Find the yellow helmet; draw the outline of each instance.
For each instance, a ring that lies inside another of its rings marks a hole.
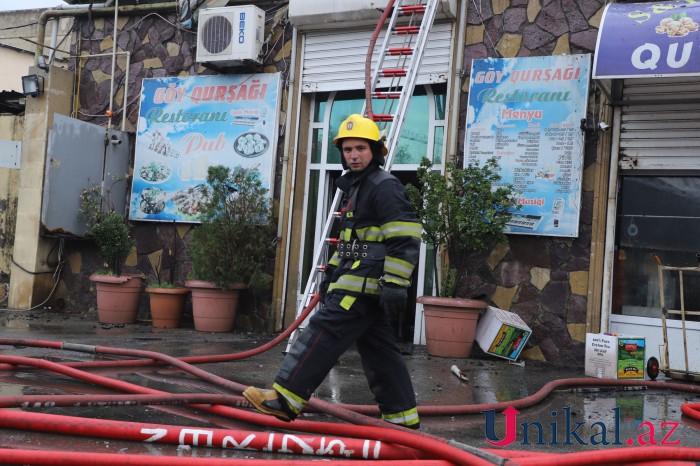
[[[381,140],[380,132],[378,127],[374,121],[359,114],[352,114],[341,123],[336,137],[334,138],[333,143],[337,145],[343,138],[359,138],[366,139],[377,142],[382,142],[382,154],[386,155],[388,151],[386,147]]]

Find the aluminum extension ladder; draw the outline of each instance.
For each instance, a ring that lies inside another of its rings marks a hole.
[[[439,0],[389,0],[370,41],[367,54],[365,75],[366,95],[363,115],[375,121],[384,137],[388,152],[384,169],[390,171],[401,131],[416,82],[429,33],[436,15]],[[329,237],[334,221],[340,217],[339,207],[342,196],[341,190],[336,190],[329,214],[326,219],[322,235],[322,242],[317,247],[314,253],[313,266],[303,294],[297,301],[296,319],[300,316],[312,300],[312,296],[318,289],[319,277],[323,275],[328,247],[336,241]],[[386,24],[386,30],[375,68],[372,72],[372,61],[375,43],[382,29]],[[305,327],[311,314],[291,334],[287,347],[287,352],[302,329]],[[372,98],[383,102],[381,112],[375,112],[372,105]]]

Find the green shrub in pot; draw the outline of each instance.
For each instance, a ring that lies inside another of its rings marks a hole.
[[[433,272],[438,296],[454,297],[459,286],[469,273],[470,260],[478,253],[485,251],[506,238],[503,232],[506,223],[511,217],[509,210],[516,206],[516,197],[512,185],[502,184],[497,161],[492,157],[483,164],[471,164],[462,169],[452,162],[446,162],[445,175],[433,169],[433,163],[424,157],[417,172],[419,186],[407,185],[409,196],[423,225],[423,240],[433,248]],[[442,276],[442,287],[439,282],[438,257],[447,257],[449,266],[444,269]]]
[[[237,284],[245,284],[254,294],[269,287],[270,277],[265,272],[267,258],[274,245],[275,231],[271,216],[270,201],[267,189],[263,187],[258,170],[244,168],[239,166],[232,169],[222,165],[208,167],[207,185],[204,189],[205,200],[201,208],[201,224],[194,229],[188,247],[189,254],[192,260],[192,278],[214,283],[222,289],[228,289]]]
[[[121,265],[130,252],[135,242],[130,236],[131,226],[124,213],[116,212],[110,201],[111,188],[117,183],[124,182],[129,178],[126,174],[113,178],[110,184],[103,188],[102,184],[95,184],[81,191],[81,202],[80,213],[85,222],[87,235],[95,240],[99,255],[109,274],[117,276],[121,275]]]

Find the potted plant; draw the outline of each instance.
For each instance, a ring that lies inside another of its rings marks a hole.
[[[191,289],[195,329],[202,331],[225,332],[231,330],[234,326],[239,295],[242,290],[249,289],[253,294],[268,288],[271,278],[264,273],[267,257],[273,245],[274,235],[267,189],[263,187],[258,170],[239,167],[233,169],[220,165],[208,167],[207,184],[204,190],[204,201],[200,211],[201,222],[192,233],[188,248],[192,263],[191,279],[185,282],[185,286]]]
[[[161,263],[163,256],[163,250],[161,250],[158,259],[158,263],[153,268],[155,280],[149,283],[145,290],[149,297],[149,304],[153,326],[160,328],[175,328],[179,327],[184,311],[187,298],[190,292],[188,288],[179,285],[175,283],[175,266],[174,262],[170,268],[170,276],[168,281],[161,277]],[[167,252],[168,257],[176,257],[177,253],[168,247]]]
[[[110,198],[112,187],[119,182],[126,182],[128,175],[114,177],[110,185],[103,187],[100,183],[81,190],[81,207],[80,212],[85,221],[87,235],[95,240],[104,269],[90,275],[89,279],[95,283],[98,315],[98,320],[103,323],[121,324],[126,323],[135,323],[143,290],[143,276],[121,273],[122,263],[131,251],[134,242],[130,235],[131,226],[123,213],[116,212]]]
[[[517,205],[511,185],[502,185],[495,158],[488,159],[483,165],[471,164],[462,169],[452,162],[446,162],[444,175],[438,171],[434,171],[431,161],[424,157],[417,172],[419,187],[408,185],[408,192],[423,226],[423,240],[432,247],[432,258],[434,282],[437,296],[423,296],[416,298],[424,307],[426,342],[428,353],[435,356],[454,357],[468,357],[472,348],[477,322],[481,311],[487,307],[486,301],[466,298],[465,280],[469,274],[469,267],[477,255],[492,248],[496,243],[505,239],[503,229],[510,216],[509,210]],[[441,278],[439,272],[440,258],[447,262]]]

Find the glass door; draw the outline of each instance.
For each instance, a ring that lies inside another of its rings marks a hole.
[[[321,247],[321,239],[336,190],[334,180],[342,174],[341,155],[332,142],[340,124],[350,114],[362,112],[364,101],[364,91],[344,91],[315,94],[309,128],[309,165],[307,171],[307,184],[304,215],[304,240],[300,269],[302,281],[299,293],[303,292],[313,267],[316,248]],[[408,109],[396,154],[390,171],[405,184],[417,183],[416,171],[423,157],[429,157],[437,168],[442,170],[444,154],[446,85],[429,86],[418,86]],[[421,260],[414,276],[414,284],[409,294],[409,302],[415,303],[415,297],[427,288],[432,290],[432,277],[424,275],[424,270],[431,270],[425,263],[425,244],[421,252]],[[416,316],[414,311],[397,330],[399,341],[411,341],[420,339],[415,337],[416,321],[422,322],[422,316]],[[376,112],[381,113],[380,109],[384,102],[372,102]]]

